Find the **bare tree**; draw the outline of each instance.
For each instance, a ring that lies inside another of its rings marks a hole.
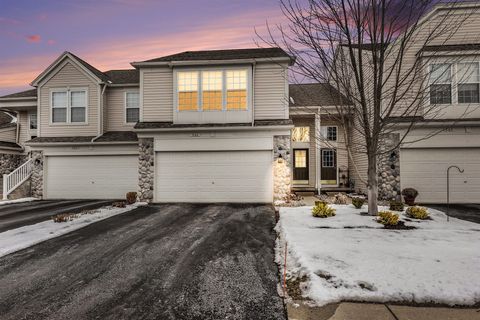
[[[479,8],[478,2],[471,2],[428,0],[280,0],[282,10],[288,21],[287,25],[268,26],[269,34],[260,38],[268,44],[282,47],[297,59],[293,77],[297,80],[330,84],[343,95],[339,96],[335,109],[331,114],[344,128],[346,145],[352,170],[359,170],[356,161],[359,155],[365,155],[368,165],[366,182],[368,193],[369,214],[378,214],[378,181],[377,162],[380,155],[390,153],[401,145],[416,142],[408,138],[411,130],[421,125],[425,120],[440,117],[451,96],[451,84],[448,88],[448,79],[451,75],[451,70],[441,65],[448,65],[456,57],[446,57],[438,67],[432,67],[431,62],[438,57],[441,49],[456,43],[465,43],[465,39],[457,39],[458,31]],[[397,135],[397,142],[387,146],[382,142],[393,133]],[[420,139],[426,139],[442,131],[437,128],[425,133]],[[442,10],[432,17],[428,16],[436,5]]]

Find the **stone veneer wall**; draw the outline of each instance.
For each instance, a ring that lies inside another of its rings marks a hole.
[[[290,135],[283,135],[279,136],[274,136],[274,199],[276,200],[281,199],[290,194],[291,188],[291,171],[290,167],[291,159],[291,139]],[[279,160],[280,154],[281,156],[281,160]]]
[[[386,200],[397,200],[401,198],[400,181],[400,149],[398,148],[390,152],[379,155],[377,165],[378,177],[379,199]],[[399,140],[399,134],[391,134],[385,138],[382,144],[384,150],[398,144]]]
[[[30,155],[33,160],[33,166],[31,180],[31,191],[32,197],[39,198],[43,198],[43,173],[44,167],[43,169],[44,160],[42,151],[31,151]]]
[[[154,201],[153,200],[154,174],[154,138],[139,138],[139,188],[138,195],[139,201],[150,202]]]
[[[0,178],[5,174],[9,174],[17,168],[26,160],[26,156],[25,155],[17,154],[0,154]]]

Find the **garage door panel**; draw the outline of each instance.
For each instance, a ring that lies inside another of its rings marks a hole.
[[[450,201],[453,203],[468,203],[477,202],[480,195],[480,149],[450,148],[443,148],[441,149],[402,149],[400,155],[401,164],[400,169],[402,189],[408,187],[413,187],[419,191],[418,202],[431,203],[446,203],[447,196],[446,175],[447,168],[452,165],[456,165],[465,170],[465,173],[461,174],[453,168],[450,172]]]
[[[158,152],[156,158],[156,181],[155,186],[157,202],[271,202],[273,197],[272,158],[272,151],[230,151],[226,152]]]
[[[138,157],[133,155],[117,155],[115,156],[51,156],[47,157],[46,184],[46,198],[51,199],[119,199],[125,197],[126,192],[137,190],[138,181]]]

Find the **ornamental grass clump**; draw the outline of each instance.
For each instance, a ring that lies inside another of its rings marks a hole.
[[[335,216],[336,212],[335,214],[336,210],[335,209],[330,207],[328,204],[321,202],[319,202],[313,207],[312,212],[313,217],[325,218]]]
[[[365,202],[365,199],[363,198],[358,197],[354,197],[353,199],[352,197],[352,203],[356,209],[361,209]]]
[[[428,208],[418,206],[415,206],[407,208],[406,212],[407,216],[411,218],[424,220],[429,219],[430,219],[428,210],[426,209]]]
[[[378,215],[377,221],[385,226],[394,226],[398,225],[399,221],[399,215],[394,213],[390,211],[380,211]]]
[[[404,206],[403,202],[399,201],[390,201],[390,203],[389,210],[394,211],[402,211],[404,210]]]

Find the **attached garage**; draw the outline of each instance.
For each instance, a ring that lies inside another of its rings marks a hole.
[[[47,156],[45,159],[45,193],[44,197],[47,199],[124,199],[127,192],[138,190],[138,155],[73,155],[71,156]]]
[[[419,191],[419,195],[417,199],[418,203],[446,203],[447,199],[447,168],[452,165],[455,165],[466,171],[460,174],[456,169],[450,169],[450,203],[475,203],[479,201],[480,191],[480,148],[423,148],[413,149],[402,149],[400,153],[400,162],[401,188],[412,187]]]
[[[180,151],[156,153],[156,169],[155,202],[244,202],[267,203],[272,202],[273,196],[273,156],[271,150],[249,150],[245,151],[200,151],[184,152]]]

